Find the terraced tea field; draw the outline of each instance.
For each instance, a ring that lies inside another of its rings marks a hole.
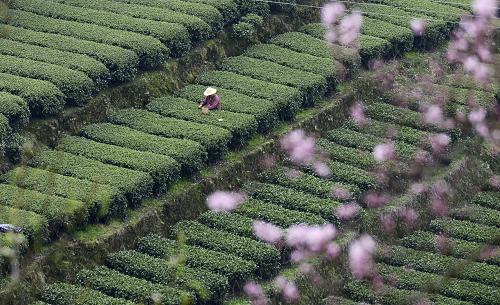
[[[271,246],[257,239],[252,228],[254,220],[264,220],[284,229],[294,224],[334,224],[341,230],[354,232],[372,226],[372,211],[363,205],[354,227],[345,225],[333,211],[345,202],[331,198],[331,190],[337,187],[347,188],[359,202],[367,191],[380,188],[376,172],[379,162],[373,157],[373,149],[385,139],[389,131],[396,131],[395,145],[399,167],[422,151],[431,151],[430,137],[445,130],[423,124],[424,119],[418,109],[426,100],[414,99],[405,108],[381,97],[368,101],[364,107],[370,122],[362,128],[341,113],[348,109],[334,93],[366,67],[371,60],[404,56],[407,51],[421,51],[444,43],[462,15],[470,13],[468,1],[433,1],[381,0],[349,2],[349,9],[361,9],[364,15],[358,52],[325,42],[325,30],[321,23],[294,24],[295,29],[249,47],[202,72],[181,89],[155,96],[143,107],[112,108],[103,121],[86,124],[76,133],[61,133],[54,146],[38,146],[21,163],[6,171],[0,181],[0,222],[21,226],[25,240],[18,248],[29,263],[41,249],[57,249],[60,242],[111,224],[130,225],[132,213],[142,213],[152,198],[168,198],[173,187],[204,178],[199,172],[228,161],[228,154],[246,148],[248,143],[262,136],[272,142],[278,130],[306,111],[322,113],[325,99],[331,99],[339,116],[330,128],[317,128],[319,148],[323,151],[332,176],[323,179],[307,166],[300,167],[284,159],[261,173],[256,165],[250,179],[241,178],[241,188],[249,198],[232,213],[204,212],[178,222],[162,232],[134,236],[133,242],[112,246],[74,274],[60,274],[23,299],[38,305],[106,304],[249,304],[240,297],[241,288],[250,279],[264,284],[290,266],[290,249]],[[185,57],[196,47],[220,34],[248,13],[258,12],[268,19],[278,13],[264,1],[214,0],[16,0],[11,4],[0,41],[0,140],[7,155],[13,152],[12,143],[30,126],[45,118],[56,117],[69,107],[82,107],[106,88],[128,83],[142,71],[158,71],[169,60]],[[478,256],[485,244],[498,251],[499,206],[500,192],[484,187],[469,204],[458,205],[450,211],[449,218],[431,219],[417,231],[380,247],[375,260],[387,287],[381,294],[362,282],[350,280],[341,288],[341,296],[330,297],[324,304],[402,304],[423,294],[435,304],[500,304],[498,257]],[[450,94],[449,114],[468,107],[468,101],[473,95],[481,106],[490,107],[498,103],[498,91],[482,89],[454,77],[458,75],[449,74],[431,85]],[[201,116],[196,103],[207,86],[215,86],[224,104],[222,110]],[[428,20],[426,35],[416,36],[408,25],[416,17]],[[439,251],[435,245],[442,233],[450,237],[448,251]],[[2,276],[11,268],[7,259],[0,261]],[[459,145],[465,138],[452,132],[453,145]],[[6,235],[0,234],[0,247],[12,244]],[[395,200],[388,208],[397,208],[401,203]],[[195,206],[180,199],[188,210]],[[162,210],[169,210],[169,203],[162,202]],[[399,199],[406,195],[395,189]]]

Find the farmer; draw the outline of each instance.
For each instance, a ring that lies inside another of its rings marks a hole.
[[[203,100],[199,102],[199,104],[198,108],[201,108],[203,113],[207,114],[210,110],[220,110],[221,108],[220,97],[216,94],[217,90],[214,88],[209,87],[205,90],[204,94],[204,98]]]

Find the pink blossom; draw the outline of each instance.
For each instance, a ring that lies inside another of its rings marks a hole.
[[[478,124],[484,122],[484,119],[486,119],[486,110],[483,110],[485,109],[481,107],[476,109],[475,109],[469,113],[469,122],[471,122],[473,124]]]
[[[451,246],[449,238],[441,234],[436,236],[435,244],[436,250],[443,254],[447,254],[450,249],[450,245]]]
[[[300,171],[295,169],[288,169],[285,174],[287,178],[291,180],[295,180],[301,177],[304,174]]]
[[[318,162],[314,162],[313,166],[315,173],[321,177],[326,178],[331,176],[331,170],[324,162],[316,161]]]
[[[334,43],[337,41],[338,37],[338,36],[337,32],[333,30],[330,30],[325,33],[325,38],[328,42],[333,44]]]
[[[326,26],[324,27],[328,27],[337,22],[338,19],[343,15],[345,11],[345,7],[343,4],[336,2],[331,2],[327,4],[321,9],[321,17],[322,23]]]
[[[339,255],[340,257],[341,250],[340,246],[337,244],[333,242],[327,246],[326,253],[327,257],[331,260],[336,259]]]
[[[481,83],[487,83],[491,77],[493,73],[492,69],[487,65],[482,63],[480,65],[479,63],[473,71],[473,75],[476,80]]]
[[[352,118],[357,125],[362,127],[368,123],[368,120],[365,114],[365,110],[363,104],[359,102],[356,102],[350,109],[350,114]]]
[[[269,243],[273,244],[279,242],[281,238],[283,233],[281,229],[278,227],[272,224],[257,220],[258,221],[254,221],[253,226],[253,230],[256,237],[268,243]]]
[[[339,30],[341,34],[339,40],[343,45],[349,46],[354,44],[357,39],[361,29],[362,21],[362,16],[360,12],[353,12],[352,14],[345,17],[341,21],[339,26]]]
[[[413,209],[409,208],[411,209],[406,209],[406,213],[403,216],[404,221],[408,226],[412,227],[416,226],[418,221],[419,217],[418,213]]]
[[[243,194],[234,192],[216,191],[207,197],[207,205],[210,210],[217,211],[222,211],[227,212],[231,211],[235,209],[245,200],[245,196]]]
[[[286,238],[287,244],[291,247],[301,249],[305,249],[314,252],[318,252],[323,250],[327,244],[333,240],[336,236],[337,232],[336,228],[331,224],[318,225],[314,226],[310,226],[302,224],[298,224],[290,227],[287,231]]]
[[[385,205],[389,202],[390,199],[388,195],[384,194],[380,194],[372,192],[365,195],[364,200],[365,203],[368,207],[372,208],[376,208],[381,207]]]
[[[444,119],[443,116],[443,112],[441,107],[437,105],[432,105],[428,107],[427,107],[423,115],[424,121],[429,124],[437,125],[438,126],[442,123]]]
[[[337,217],[344,220],[348,220],[353,218],[357,216],[359,210],[359,206],[355,203],[347,203],[349,204],[344,204],[340,206],[336,209],[336,213]]]
[[[284,149],[288,152],[293,162],[300,163],[306,163],[311,161],[316,151],[316,146],[315,139],[307,136],[303,130],[298,129],[293,131],[288,134],[281,140],[281,144]]]
[[[392,160],[395,158],[396,154],[395,147],[393,142],[388,143],[376,145],[373,152],[373,155],[376,161],[387,161]]]
[[[483,17],[494,17],[496,13],[497,9],[496,1],[494,0],[475,0],[472,5],[473,12],[477,15]]]
[[[289,302],[294,302],[298,300],[299,298],[299,292],[295,284],[282,276],[278,276],[275,280],[274,282],[277,289],[283,296],[286,301]]]
[[[368,235],[364,235],[350,244],[349,249],[349,264],[351,271],[353,275],[356,279],[363,279],[372,275],[373,268],[373,261],[372,256],[375,250],[376,244],[372,237]]]
[[[480,63],[479,59],[475,56],[474,55],[466,58],[464,62],[464,69],[469,72],[471,72],[475,70],[476,68]]]
[[[392,215],[388,214],[384,214],[380,216],[380,222],[384,231],[387,233],[391,233],[394,231],[396,227],[396,223]]]
[[[446,200],[444,200],[440,198],[433,198],[431,201],[431,207],[434,214],[441,217],[444,216],[446,216],[448,212],[448,207],[445,201]]]
[[[489,184],[495,189],[500,189],[500,175],[493,175],[489,180]]]
[[[415,19],[411,21],[410,26],[410,27],[417,37],[418,36],[423,36],[426,26],[425,21],[421,19]]]
[[[410,187],[410,191],[415,194],[420,194],[426,191],[426,187],[425,184],[421,183],[413,183]]]
[[[352,198],[352,193],[347,189],[343,187],[337,187],[339,186],[335,187],[334,187],[332,191],[332,197],[334,197],[336,199],[346,200],[347,199]]]
[[[489,259],[497,257],[499,255],[498,250],[499,249],[492,246],[485,246],[481,248],[479,255],[479,259],[484,261],[485,260],[489,260]]]
[[[250,297],[253,298],[259,298],[263,296],[264,296],[264,292],[261,286],[258,284],[254,282],[249,282],[245,284],[243,288],[244,292]]]
[[[445,151],[451,140],[449,136],[448,135],[443,133],[439,133],[430,137],[430,143],[432,148],[434,152],[439,153],[441,153]]]
[[[479,123],[474,126],[474,128],[479,135],[484,138],[490,137],[489,136],[489,130],[488,126],[484,123]]]

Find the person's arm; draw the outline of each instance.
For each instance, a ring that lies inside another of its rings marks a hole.
[[[199,102],[199,104],[198,108],[202,108],[205,104],[206,106],[207,101],[205,97],[204,99]]]

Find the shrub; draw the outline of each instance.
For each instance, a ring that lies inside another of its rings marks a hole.
[[[110,78],[110,73],[104,64],[90,57],[84,55],[78,54],[46,48],[5,39],[0,39],[0,54],[9,55],[21,58],[43,62],[82,72],[88,76],[94,83],[98,89],[104,88],[107,84]]]
[[[335,161],[331,161],[327,163],[332,173],[329,179],[335,181],[339,181],[344,182],[349,184],[353,184],[364,190],[376,187],[377,183],[375,178],[372,174],[368,172],[348,164],[343,163]]]
[[[331,130],[327,133],[327,138],[332,141],[341,145],[362,149],[370,152],[374,149],[376,145],[384,143],[384,139],[368,134],[364,134],[359,132],[344,128],[339,128]],[[410,159],[415,156],[419,149],[417,147],[407,144],[403,142],[396,141],[395,146],[396,151],[397,155],[405,159]]]
[[[462,15],[465,15],[469,12],[457,8],[440,3],[437,3],[430,0],[424,0],[416,2],[409,0],[377,0],[377,1],[387,5],[394,6],[406,11],[415,12],[420,14],[424,11],[427,16],[435,17],[439,19],[445,20],[450,23],[458,21]]]
[[[446,254],[454,257],[466,259],[470,257],[476,257],[480,260],[479,254],[483,246],[482,244],[455,238],[448,238],[449,248],[446,253]],[[409,236],[403,238],[399,241],[403,246],[425,251],[435,251],[438,236],[433,233],[424,231],[419,231]],[[500,266],[500,257],[495,257],[483,259],[486,262]]]
[[[185,27],[179,24],[161,22],[136,18],[124,15],[107,12],[106,11],[83,8],[39,0],[20,0],[15,3],[13,8],[18,9],[48,17],[69,21],[78,22],[110,28],[116,30],[132,32],[142,35],[146,35],[154,37],[167,45],[175,57],[184,55],[190,48],[189,34]]]
[[[219,87],[236,91],[239,93],[251,96],[255,98],[265,99],[279,107],[280,115],[283,118],[291,118],[295,112],[299,109],[301,102],[301,93],[295,88],[254,79],[249,77],[226,71],[212,71],[200,75],[197,81],[200,84]]]
[[[476,224],[468,221],[463,221],[451,219],[439,219],[431,221],[430,226],[434,232],[442,232],[456,238],[459,238],[475,242],[493,244],[497,244],[499,239],[498,232],[498,228]]]
[[[415,271],[407,271],[402,267],[396,267],[380,263],[376,265],[379,272],[385,279],[397,277],[396,287],[401,289],[416,290],[420,290],[428,288],[430,284],[434,283],[433,288],[436,292],[446,296],[472,302],[475,304],[498,304],[500,293],[498,289],[494,289],[490,286],[474,282],[457,279],[445,279],[444,277],[430,273]]]
[[[5,146],[8,138],[11,134],[12,133],[12,129],[9,124],[9,121],[7,117],[0,113],[0,155],[3,155],[5,150]]]
[[[250,199],[238,207],[238,208],[235,212],[237,213],[253,219],[259,219],[264,221],[273,223],[281,227],[286,228],[290,227],[290,226],[303,223],[312,225],[325,223],[325,220],[321,217],[315,214],[293,210],[287,209],[280,206],[272,205],[258,200]]]
[[[0,223],[12,224],[19,227],[23,228],[23,234],[31,240],[44,241],[48,240],[49,232],[49,227],[47,219],[41,215],[33,212],[15,208],[6,206],[0,205]]]
[[[242,215],[231,213],[209,211],[202,214],[198,217],[197,221],[211,228],[231,233],[237,235],[250,238],[257,239],[253,232],[253,219],[246,217]]]
[[[96,89],[94,84],[91,79],[81,72],[72,70],[56,65],[5,55],[0,55],[0,72],[7,73],[24,77],[43,80],[53,83],[66,97],[70,103],[77,105],[83,105],[88,101],[91,95]]]
[[[254,14],[266,17],[270,14],[270,8],[269,4],[264,2],[252,0],[235,0],[233,1],[237,3],[241,16],[242,15]]]
[[[180,178],[180,164],[170,157],[149,152],[143,152],[117,146],[97,142],[81,137],[65,136],[60,141],[57,149],[70,153],[99,161],[104,163],[126,168],[147,173],[151,175],[155,182],[155,189],[160,193],[166,191],[169,185]]]
[[[64,104],[64,94],[55,86],[50,82],[28,78],[13,75],[4,73],[0,73],[0,90],[22,97],[28,104],[32,115],[37,116],[45,116],[54,115],[62,111]]]
[[[432,304],[441,305],[472,305],[468,302],[462,301],[452,298],[442,296],[435,294],[431,294],[418,291],[399,289],[389,286],[384,286],[380,292],[378,293],[374,291],[365,283],[354,281],[349,281],[344,287],[347,293],[350,297],[359,301],[370,301],[376,303],[380,302],[384,304],[393,305],[403,305],[417,302],[423,298],[431,300]],[[347,304],[359,304],[357,301],[352,303],[344,303]]]
[[[167,285],[175,285],[190,292],[195,291],[198,298],[204,300],[219,300],[223,295],[228,286],[228,280],[224,276],[200,269],[193,269],[188,267],[172,265],[169,261],[150,256],[139,252],[130,250],[113,253],[106,258],[106,264],[111,268],[128,275],[144,279],[156,283]]]
[[[312,175],[285,167],[280,167],[263,172],[260,177],[264,182],[268,182],[274,184],[278,184],[290,188],[296,189],[300,191],[310,193],[316,196],[327,198],[332,198],[332,191],[336,188],[343,188],[348,190],[355,195],[360,194],[360,190],[356,185],[334,182],[325,180]],[[290,177],[289,173],[297,172],[297,177]]]
[[[434,130],[433,126],[424,125],[422,122],[421,114],[415,111],[403,108],[397,107],[393,105],[385,103],[378,102],[374,103],[369,103],[365,105],[367,115],[381,121],[405,126],[417,129],[430,130]]]
[[[324,39],[319,39],[303,33],[297,32],[288,32],[274,37],[270,42],[279,46],[290,49],[297,52],[304,53],[320,57],[331,59],[332,57],[345,65],[350,69],[354,69],[358,66],[360,59],[358,54],[347,48],[337,45],[328,45]]]
[[[56,196],[43,194],[35,191],[25,189],[12,185],[0,184],[0,201],[3,206],[8,206],[36,213],[45,217],[49,224],[52,233],[56,232],[61,228],[71,229],[78,225],[85,223],[88,218],[87,208],[83,202],[60,197]]]
[[[203,115],[197,107],[197,104],[185,99],[169,96],[165,96],[160,98],[155,99],[147,105],[147,110],[157,113],[161,115],[194,122],[202,124],[212,125],[224,128],[228,130],[232,133],[232,138],[231,143],[237,145],[241,145],[253,135],[257,130],[257,123],[254,117],[250,115],[225,111],[227,110],[212,111],[207,115]]]
[[[435,45],[445,40],[449,34],[450,26],[445,21],[437,19],[430,19],[428,16],[421,12],[415,11],[411,12],[391,6],[372,3],[356,3],[355,7],[360,9],[364,15],[374,19],[378,19],[403,27],[409,27],[412,20],[417,18],[425,20],[426,28],[422,38],[418,37],[415,37],[415,44],[419,46],[430,46]]]
[[[125,147],[130,149],[169,156],[181,164],[184,174],[191,174],[201,169],[207,158],[207,154],[202,145],[194,141],[185,139],[164,138],[164,137],[153,135],[123,126],[106,123],[100,123],[87,126],[82,129],[81,133],[86,137],[95,141],[118,146]]]
[[[259,125],[259,132],[267,131],[271,127],[275,125],[277,120],[278,112],[279,107],[268,100],[256,98],[242,94],[232,90],[222,89],[218,88],[217,93],[220,96],[223,109],[233,112],[249,114],[254,115]],[[202,93],[207,87],[200,85],[189,85],[178,91],[176,91],[175,94],[192,102],[199,102],[201,99]]]
[[[42,299],[52,305],[85,305],[89,304],[102,305],[133,305],[134,303],[126,300],[110,297],[102,293],[89,289],[65,283],[49,284],[43,292]]]
[[[232,29],[234,37],[245,40],[250,41],[253,39],[256,32],[255,26],[247,22],[246,22],[241,21],[234,25]]]
[[[136,205],[144,198],[152,194],[152,190],[153,182],[150,176],[145,173],[106,164],[94,160],[60,151],[43,150],[30,161],[30,164],[35,167],[39,167],[63,175],[91,181],[100,184],[108,184],[119,189],[127,198],[132,205]]]
[[[146,280],[126,275],[103,266],[90,270],[82,270],[77,275],[78,282],[83,286],[106,294],[118,298],[127,299],[136,303],[152,305],[169,305],[194,304],[194,297],[185,292],[175,288],[153,283]],[[188,299],[191,299],[189,303]]]
[[[296,88],[302,92],[302,102],[307,105],[311,105],[317,98],[321,97],[325,94],[327,87],[327,82],[325,78],[319,75],[291,68],[265,60],[262,60],[244,56],[229,57],[223,62],[222,67],[224,70],[248,76],[257,79]]]
[[[382,57],[391,53],[394,46],[389,41],[378,36],[373,35],[369,36],[369,34],[361,32],[363,33],[359,37],[360,49],[360,53],[361,59],[364,64],[367,64],[369,60]],[[307,34],[320,39],[325,39],[326,30],[322,23],[311,23],[302,27],[300,31]],[[363,20],[363,26],[364,24],[364,18]]]
[[[5,92],[0,92],[0,114],[3,114],[8,120],[9,124],[14,131],[20,130],[28,123],[30,114],[28,106],[25,100],[18,96]]]
[[[479,205],[466,205],[459,208],[452,209],[450,215],[453,218],[461,220],[466,220],[477,223],[490,226],[495,226],[500,227],[500,211],[483,207]]]
[[[331,220],[335,220],[334,210],[340,203],[336,201],[317,197],[313,195],[280,186],[265,183],[251,182],[244,186],[245,191],[251,196],[257,199],[284,207],[288,209],[317,214],[326,219]]]
[[[5,174],[3,178],[8,183],[22,188],[36,191],[45,194],[58,196],[70,199],[69,202],[80,201],[86,204],[90,219],[101,219],[110,216],[122,216],[127,204],[126,200],[119,190],[109,185],[95,183],[89,181],[61,175],[41,169],[24,167],[17,167]]]
[[[187,266],[194,268],[200,268],[221,274],[227,277],[232,284],[248,279],[254,273],[257,267],[254,263],[243,259],[237,256],[231,254],[214,251],[195,246],[179,244],[178,242],[164,238],[158,235],[150,235],[141,239],[138,246],[139,251],[155,257],[167,259],[177,256],[185,256]]]
[[[497,210],[497,211],[500,210],[500,192],[490,191],[484,191],[479,193],[472,199],[472,203]]]
[[[113,123],[127,126],[134,129],[144,132],[166,137],[179,138],[197,141],[206,147],[211,160],[219,159],[227,150],[227,146],[231,138],[231,133],[227,130],[219,127],[202,124],[164,117],[158,114],[144,110],[134,109],[124,109],[112,113],[109,119]]]
[[[371,169],[375,167],[378,162],[374,158],[371,152],[367,151],[340,145],[329,141],[325,139],[320,139],[317,143],[318,148],[327,153],[331,160],[332,159],[341,162],[345,162],[364,169]]]
[[[279,269],[280,254],[278,250],[264,243],[244,237],[238,236],[222,231],[211,229],[199,223],[192,221],[181,221],[174,226],[173,233],[175,235],[183,234],[186,238],[188,244],[196,245],[216,251],[225,252],[236,255],[242,258],[256,263],[259,273],[265,276],[272,276]]]
[[[445,86],[435,85],[438,88],[443,88],[443,91],[447,91],[450,93],[450,97],[451,101],[457,103],[461,105],[468,105],[471,99],[479,105],[487,109],[493,107],[496,101],[495,94],[491,92],[480,90],[475,89],[461,88]]]
[[[74,37],[79,39],[86,40],[117,46],[134,51],[139,57],[141,67],[145,68],[152,67],[156,67],[167,59],[170,51],[162,42],[155,38],[140,34],[127,31],[113,29],[89,23],[80,23],[72,21],[51,18],[27,12],[12,9],[8,11],[11,15],[10,24],[15,26],[37,31]],[[92,18],[92,14],[87,17]]]
[[[392,265],[402,266],[409,265],[414,269],[421,271],[445,275],[451,272],[452,277],[473,281],[494,286],[497,286],[500,282],[500,273],[499,267],[483,263],[476,262],[472,262],[443,255],[406,248],[398,246],[393,246],[390,251],[378,254],[378,259]]]
[[[223,16],[214,6],[202,3],[188,2],[180,0],[171,0],[167,1],[157,0],[115,0],[116,2],[120,2],[160,8],[170,9],[174,11],[191,15],[198,17],[203,20],[213,28],[214,32],[222,29],[224,24],[224,18],[227,18],[229,16]]]
[[[263,17],[258,15],[254,13],[251,13],[241,18],[241,21],[246,22],[252,25],[257,29],[259,29],[264,25],[264,21]]]
[[[392,43],[394,47],[398,50],[398,53],[402,53],[410,50],[413,48],[413,44],[414,34],[412,30],[407,27],[403,27],[384,21],[368,17],[364,17],[363,20],[362,30],[361,30],[363,34],[384,39]]]
[[[195,3],[200,3],[212,6],[219,10],[224,18],[225,23],[230,23],[237,19],[240,15],[239,8],[234,0],[186,0],[186,2]],[[141,1],[143,0],[138,0]]]
[[[8,39],[26,43],[26,44],[35,45],[65,52],[70,52],[73,54],[80,54],[89,56],[103,63],[110,72],[111,80],[118,82],[130,80],[136,74],[139,61],[138,57],[133,51],[110,45],[98,43],[90,41],[77,39],[72,37],[55,34],[45,33],[17,27],[7,26],[3,25],[6,29]],[[61,57],[53,58],[50,60],[61,61]],[[42,53],[37,56],[45,58],[44,54],[50,53]],[[160,62],[154,62],[153,65],[158,65]],[[70,64],[74,64],[72,60]]]
[[[395,134],[395,140],[405,142],[411,145],[417,146],[424,145],[431,133],[424,131],[410,127],[398,125],[386,122],[378,121],[371,118],[366,125],[360,126],[350,119],[344,126],[346,128],[367,134],[370,134],[377,137],[386,137],[390,134]]]
[[[55,0],[55,2],[91,9],[93,11],[95,10],[111,12],[123,16],[130,16],[139,19],[134,19],[137,23],[139,20],[146,20],[152,27],[154,24],[148,20],[161,21],[163,26],[171,28],[172,39],[167,40],[171,43],[180,39],[182,30],[178,26],[179,24],[184,26],[189,33],[192,43],[196,43],[204,41],[214,36],[212,28],[203,20],[195,16],[178,12],[165,8],[153,8],[148,6],[125,3],[118,3],[114,1],[102,0]],[[174,29],[177,29],[177,33],[174,34]]]
[[[363,64],[367,65],[371,59],[382,58],[392,53],[393,46],[390,42],[385,39],[380,38],[362,34],[359,37],[360,51],[359,49],[361,59]]]
[[[273,44],[259,44],[249,48],[244,54],[246,56],[274,62],[281,65],[300,70],[320,75],[327,79],[329,86],[333,86],[337,81],[336,70],[341,68],[337,66],[337,64],[333,59],[318,57],[304,53],[300,53],[289,49],[283,48]]]

